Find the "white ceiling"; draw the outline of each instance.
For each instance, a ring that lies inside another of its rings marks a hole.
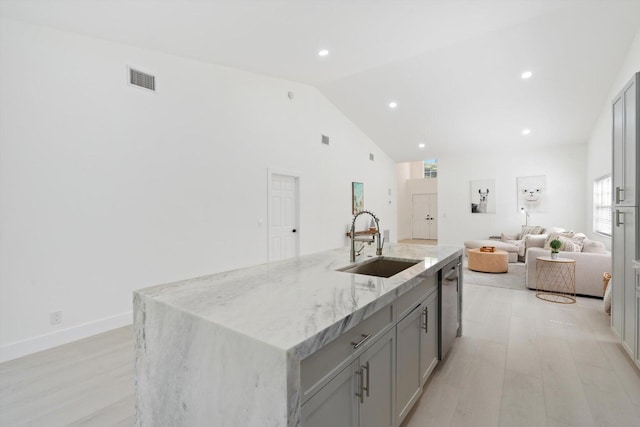
[[[585,143],[607,99],[608,93],[633,38],[640,27],[640,0],[279,0],[27,0],[0,0],[0,15],[96,37],[314,85],[396,161],[411,161],[435,157],[452,150],[500,150],[514,147]],[[529,69],[535,73],[527,82],[520,79],[521,72]],[[322,59],[315,54],[322,48],[330,49],[330,55]],[[396,111],[387,108],[390,100],[399,102]],[[533,131],[526,137],[520,133],[526,127]],[[422,141],[427,148],[417,148]]]

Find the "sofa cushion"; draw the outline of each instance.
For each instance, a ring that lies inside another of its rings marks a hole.
[[[516,240],[520,240],[520,234],[518,233],[502,233],[501,236],[501,241],[510,243],[511,242]]]
[[[527,235],[525,239],[525,245],[526,249],[530,248],[531,247],[535,247],[544,248],[545,243],[547,236],[548,235],[542,234],[540,235]]]
[[[605,247],[604,243],[598,241],[594,241],[589,239],[585,239],[583,247],[582,252],[589,253],[598,253],[602,254],[607,253],[606,247]]]

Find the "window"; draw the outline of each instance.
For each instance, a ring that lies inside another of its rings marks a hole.
[[[425,160],[424,163],[424,178],[436,178],[437,176],[437,162],[436,158],[431,160]]]
[[[594,232],[605,235],[610,236],[612,232],[612,181],[611,174],[603,177],[596,179],[594,183],[593,198],[593,228]]]

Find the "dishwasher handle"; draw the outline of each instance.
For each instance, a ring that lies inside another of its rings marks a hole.
[[[454,265],[456,266],[451,267],[450,271],[445,274],[444,279],[446,281],[452,281],[457,279],[459,274],[458,273],[458,268],[459,264]]]

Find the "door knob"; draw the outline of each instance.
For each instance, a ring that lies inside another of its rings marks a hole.
[[[295,232],[298,230],[294,229],[292,231],[293,233],[297,233]]]

